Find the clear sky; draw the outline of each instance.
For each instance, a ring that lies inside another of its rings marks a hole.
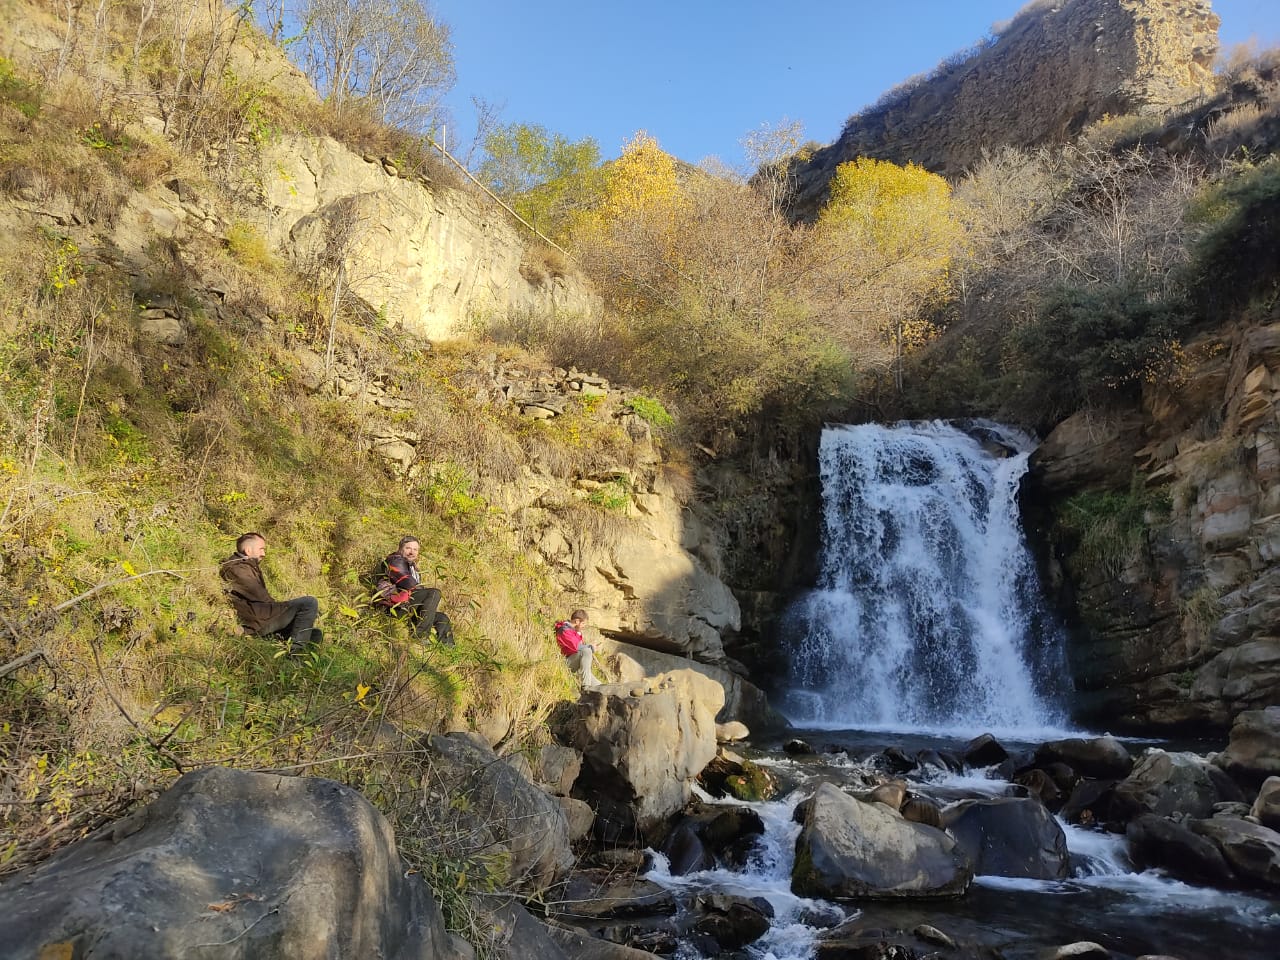
[[[451,28],[459,79],[445,102],[455,118],[447,134],[450,150],[463,157],[474,133],[473,96],[502,105],[501,122],[534,122],[573,139],[595,137],[606,159],[617,155],[623,142],[641,128],[658,138],[664,149],[691,163],[712,155],[734,164],[742,161],[738,142],[749,130],[785,119],[803,121],[806,137],[824,144],[835,139],[847,117],[902,80],[933,68],[944,57],[979,40],[996,24],[1014,16],[1025,0],[842,0],[791,4],[768,0],[433,0],[433,9]],[[1280,44],[1280,0],[1213,0],[1224,47],[1254,38],[1262,47]]]

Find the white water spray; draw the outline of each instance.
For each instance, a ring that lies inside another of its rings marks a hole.
[[[819,587],[791,609],[792,689],[783,710],[799,725],[910,729],[1042,729],[1062,722],[1053,692],[1067,684],[1060,633],[1043,609],[1035,566],[1022,534],[1017,495],[1032,444],[1029,438],[991,423],[981,428],[1018,452],[1001,459],[987,452],[974,437],[944,422],[830,427],[824,431],[819,452],[824,502],[823,556]]]

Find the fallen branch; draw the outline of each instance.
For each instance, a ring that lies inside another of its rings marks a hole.
[[[128,582],[155,575],[167,575],[182,580],[187,579],[181,572],[170,570],[152,570],[98,584],[89,590],[78,595],[51,608],[50,613],[59,613],[89,598],[106,589]]]
[[[37,649],[21,656],[0,667],[0,678],[5,677],[35,660],[43,660],[46,665],[52,667],[52,665],[43,649]]]

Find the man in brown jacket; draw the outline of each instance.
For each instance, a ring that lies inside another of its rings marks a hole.
[[[288,656],[299,657],[318,644],[322,637],[321,631],[313,626],[318,614],[318,601],[310,595],[284,601],[276,601],[266,588],[259,562],[267,550],[265,538],[258,532],[246,532],[237,539],[235,553],[221,564],[220,575],[225,582],[230,601],[242,626],[258,636],[276,636],[288,641]]]

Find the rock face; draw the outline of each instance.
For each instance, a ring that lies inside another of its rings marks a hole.
[[[1036,503],[1058,503],[1104,490],[1127,501],[1135,522],[1125,547],[1103,563],[1089,557],[1053,519],[1045,525],[1054,546],[1049,582],[1071,583],[1070,605],[1078,614],[1068,657],[1087,718],[1150,728],[1195,724],[1227,728],[1238,713],[1265,709],[1280,700],[1280,438],[1280,323],[1247,321],[1188,343],[1189,364],[1181,377],[1145,386],[1140,409],[1105,420],[1078,414],[1054,430],[1033,458],[1027,500]]]
[[[266,226],[270,242],[302,259],[319,257],[334,237],[348,237],[342,259],[354,293],[415,334],[445,339],[475,317],[497,312],[542,315],[564,312],[591,315],[601,309],[597,298],[583,282],[528,269],[525,239],[500,208],[483,198],[427,184],[373,158],[366,160],[330,138],[288,136],[267,145],[262,151],[259,177],[270,214]]]
[[[875,898],[920,898],[962,895],[973,878],[973,867],[954,839],[938,828],[909,822],[885,805],[859,801],[825,782],[805,804],[804,825],[796,843],[796,857],[791,889],[799,895],[840,899]]]
[[[1213,89],[1212,65],[1216,51],[1219,20],[1206,0],[1156,4],[1143,0],[1062,0],[1029,4],[991,40],[947,60],[931,76],[906,81],[874,105],[851,118],[836,143],[819,150],[799,168],[795,210],[811,216],[825,199],[828,182],[839,164],[863,156],[905,163],[910,160],[942,174],[958,175],[980,158],[983,150],[1007,144],[1022,146],[1065,141],[1101,117],[1162,109],[1194,98]]]
[[[439,909],[420,876],[405,876],[388,821],[355,791],[325,779],[284,777],[211,768],[186,775],[149,807],[62,850],[29,873],[12,878],[0,888],[0,937],[6,957],[21,960],[51,957],[132,958],[144,960],[183,956],[315,960],[338,956],[433,960],[454,955]]]
[[[556,725],[555,732],[562,743],[581,752],[584,760],[572,794],[596,808],[596,834],[606,840],[643,838],[660,839],[665,832],[669,818],[690,801],[694,779],[716,755],[715,716],[723,704],[723,689],[715,682],[689,669],[664,674],[632,684],[610,684],[585,692],[570,714]]]

